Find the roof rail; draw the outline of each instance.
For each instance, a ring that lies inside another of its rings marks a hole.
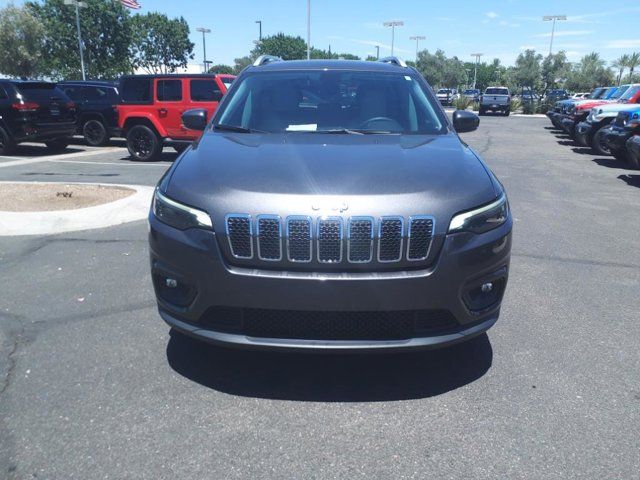
[[[385,57],[378,60],[379,62],[388,63],[396,65],[400,67],[406,68],[408,66],[407,65],[404,61],[399,58],[395,56],[387,56],[389,57]]]
[[[276,56],[268,55],[261,55],[253,62],[253,66],[258,67],[256,66],[261,66],[266,64],[278,61],[282,61],[282,58]]]

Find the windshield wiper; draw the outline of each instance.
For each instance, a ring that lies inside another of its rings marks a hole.
[[[228,131],[242,133],[268,133],[261,130],[251,129],[239,126],[230,125],[224,124],[213,124],[214,130]]]
[[[375,130],[359,129],[339,128],[334,129],[320,130],[313,131],[313,133],[336,134],[350,134],[357,135],[380,134],[391,134],[395,132],[384,130]]]

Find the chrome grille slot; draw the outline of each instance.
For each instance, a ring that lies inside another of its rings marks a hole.
[[[251,216],[246,214],[228,214],[225,218],[226,232],[232,255],[237,258],[248,259],[253,258],[252,225]]]
[[[320,217],[317,222],[317,249],[318,261],[324,263],[334,263],[342,261],[342,221],[341,217]]]
[[[374,229],[373,218],[369,217],[351,217],[348,224],[347,239],[347,252],[348,261],[352,263],[364,263],[371,262],[372,258]]]
[[[257,240],[258,256],[261,260],[270,261],[278,261],[282,259],[281,236],[281,224],[280,217],[275,215],[258,215],[256,233]]]
[[[409,218],[408,236],[407,259],[411,261],[425,260],[428,256],[433,237],[434,225],[434,218],[430,216],[413,216]]]
[[[287,256],[289,261],[294,262],[310,262],[312,257],[311,230],[311,218],[303,216],[287,217],[286,227],[287,245]]]
[[[379,224],[378,259],[379,262],[399,262],[402,256],[403,234],[403,217],[382,217]]]

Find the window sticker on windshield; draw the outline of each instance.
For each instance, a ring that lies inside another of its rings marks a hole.
[[[404,76],[405,80],[410,81],[411,81],[411,77],[407,75]]]
[[[289,125],[286,130],[289,131],[316,131],[317,129],[317,124],[300,124],[298,125]]]

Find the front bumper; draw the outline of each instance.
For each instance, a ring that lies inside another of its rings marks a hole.
[[[181,231],[165,225],[150,214],[150,251],[152,275],[161,317],[175,329],[206,341],[247,347],[285,349],[365,350],[373,349],[392,350],[443,346],[458,342],[484,332],[496,322],[507,281],[511,246],[512,217],[501,227],[481,235],[462,233],[447,236],[436,261],[429,269],[385,272],[294,272],[278,270],[256,270],[232,266],[223,258],[214,232],[195,229]],[[258,337],[246,334],[241,323],[230,329],[212,327],[207,314],[214,308],[218,310],[258,309],[270,311],[345,312],[449,311],[454,322],[449,328],[431,334],[399,339],[358,340]],[[470,291],[486,281],[501,285],[496,301],[481,310],[472,311],[467,306]],[[176,279],[183,285],[187,301],[180,306],[167,300],[162,288],[162,280],[169,277]]]
[[[560,119],[560,125],[564,131],[570,135],[574,135],[576,125],[574,120],[572,116],[568,115],[562,115]]]
[[[578,144],[584,147],[589,147],[591,144],[591,139],[593,134],[594,128],[590,122],[585,121],[578,123],[575,129],[575,139]]]
[[[12,135],[16,142],[24,142],[31,141],[35,142],[46,141],[59,138],[72,137],[76,131],[76,122],[75,121],[43,122],[39,122],[29,119],[17,120],[13,125]]]

